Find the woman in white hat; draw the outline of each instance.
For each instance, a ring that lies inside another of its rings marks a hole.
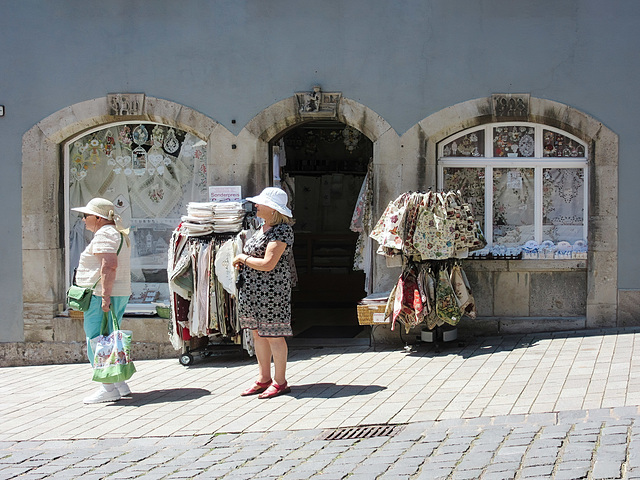
[[[95,286],[89,309],[84,312],[84,328],[87,340],[87,353],[90,361],[93,365],[93,353],[90,340],[100,335],[103,313],[112,309],[119,323],[121,321],[131,293],[130,264],[130,242],[128,236],[128,229],[123,228],[120,217],[115,212],[115,206],[111,201],[101,198],[93,198],[86,206],[71,209],[83,214],[86,229],[94,234],[93,239],[81,254],[74,281],[80,287],[90,287]],[[84,399],[84,403],[98,403],[118,400],[123,396],[131,395],[130,389],[124,381],[113,384],[102,383],[95,393]]]
[[[242,253],[234,258],[233,263],[237,268],[241,268],[244,282],[238,296],[239,304],[239,317],[242,328],[252,330],[255,350],[259,368],[259,375],[255,384],[241,393],[242,396],[257,395],[261,398],[271,398],[291,391],[286,380],[286,368],[288,349],[285,337],[292,335],[291,322],[291,290],[294,271],[292,247],[294,242],[292,212],[287,206],[287,193],[278,188],[268,187],[257,196],[247,199],[256,204],[257,216],[265,221],[260,230],[245,245]],[[271,360],[274,364],[274,376],[271,375]]]

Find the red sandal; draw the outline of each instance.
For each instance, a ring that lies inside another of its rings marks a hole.
[[[256,381],[254,385],[241,393],[241,396],[248,396],[252,395],[259,394],[267,390],[270,385],[272,385],[272,381],[271,379],[268,381],[263,383]]]
[[[286,381],[283,385],[279,385],[274,382],[263,392],[257,397],[261,399],[266,399],[275,397],[284,394],[290,393],[291,389]]]

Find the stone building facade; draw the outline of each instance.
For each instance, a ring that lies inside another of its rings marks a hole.
[[[429,2],[407,1],[391,7],[384,2],[367,2],[367,13],[354,17],[357,5],[344,6],[344,16],[318,12],[314,26],[324,32],[318,44],[333,51],[335,56],[304,55],[306,32],[295,27],[301,13],[290,2],[277,0],[278,15],[251,2],[203,8],[197,23],[238,14],[237,34],[222,29],[217,41],[227,48],[218,49],[206,33],[197,34],[198,42],[176,39],[165,47],[172,52],[192,52],[175,61],[190,73],[185,78],[180,68],[168,69],[162,77],[132,67],[144,57],[126,54],[94,84],[73,78],[53,82],[61,98],[23,72],[21,81],[11,80],[9,91],[27,107],[23,113],[7,100],[6,115],[0,121],[11,127],[0,133],[9,160],[4,195],[11,212],[8,231],[0,234],[7,247],[7,262],[0,270],[3,279],[21,263],[21,278],[0,295],[6,327],[0,337],[3,358],[29,358],[45,347],[54,361],[82,359],[82,320],[66,317],[65,292],[68,282],[68,243],[65,144],[94,129],[142,121],[178,129],[206,142],[206,181],[208,185],[239,185],[248,196],[274,183],[273,154],[279,140],[289,132],[315,123],[332,122],[354,130],[370,143],[374,191],[374,217],[379,216],[389,202],[402,193],[441,187],[441,145],[461,132],[490,125],[525,124],[551,128],[581,142],[587,150],[587,258],[524,260],[464,260],[477,302],[479,318],[459,324],[465,334],[490,334],[521,331],[550,331],[638,325],[640,281],[635,269],[633,211],[637,191],[632,184],[637,169],[632,152],[638,141],[630,132],[631,117],[621,98],[633,105],[633,84],[622,71],[640,71],[640,63],[631,56],[618,63],[601,44],[624,51],[637,40],[637,34],[625,29],[624,38],[616,39],[609,33],[640,17],[640,7],[613,5],[596,32],[591,27],[602,20],[598,2],[559,6],[550,1],[510,13],[517,22],[539,27],[572,23],[582,44],[576,42],[560,27],[532,44],[509,30],[514,23],[501,24],[509,31],[497,29],[500,19],[489,12],[506,12],[502,1],[492,0],[483,7],[471,2],[461,11],[444,0]],[[499,36],[511,53],[530,51],[534,60],[562,44],[563,59],[556,59],[554,83],[548,85],[544,61],[539,70],[523,66],[525,73],[494,68],[486,33]],[[150,358],[175,354],[167,341],[165,320],[140,315],[129,320],[140,344],[140,356]],[[178,14],[171,2],[160,1],[159,17],[140,16],[138,30],[129,30],[123,39],[160,41],[155,26]],[[401,270],[388,267],[381,256],[375,256],[368,277],[370,291],[389,291]],[[468,28],[457,32],[456,48],[468,62],[454,62],[450,47],[436,40],[446,34],[445,24],[454,17]],[[354,49],[338,49],[337,39],[357,26],[368,34],[366,46],[349,39]],[[27,2],[14,5],[13,16],[42,16]],[[297,37],[295,61],[274,52]],[[113,20],[128,18],[123,0],[105,13]],[[375,334],[379,341],[397,342],[397,334],[380,325]],[[608,72],[617,72],[618,91],[600,88]],[[94,70],[101,63],[89,53],[95,45],[77,46]],[[572,76],[578,66],[593,70],[593,75],[577,83]],[[7,64],[20,63],[16,47],[1,54]],[[27,90],[40,86],[39,105],[27,103]],[[80,18],[91,18],[85,8],[72,2],[62,7],[63,12],[77,7]],[[526,98],[526,102],[511,111],[498,108],[513,99]],[[233,38],[244,55],[255,60],[250,66],[234,55]],[[6,35],[16,46],[23,33],[12,27]],[[402,27],[386,20],[390,8],[404,22]],[[66,71],[63,65],[48,67],[52,79]],[[96,26],[97,39],[110,37],[108,29]],[[150,50],[150,58],[168,60],[161,50]],[[265,40],[275,51],[263,51],[255,45]],[[208,58],[209,66],[199,71],[198,57]],[[369,75],[359,75],[348,66],[360,65]],[[545,6],[557,10],[553,20],[544,14]],[[475,41],[487,45],[486,52],[472,48]],[[420,67],[420,52],[427,52],[426,66]],[[426,24],[438,34],[434,36],[423,30]],[[39,34],[26,27],[35,43]],[[394,33],[382,39],[375,31]],[[397,79],[388,65],[402,72]],[[619,150],[619,139],[624,139],[626,150]],[[280,68],[263,75],[275,63]],[[473,20],[482,17],[492,26]]]
[[[480,318],[469,327],[477,332],[493,333],[502,332],[591,328],[633,324],[633,319],[617,315],[616,265],[617,211],[617,169],[617,136],[598,122],[571,107],[532,97],[526,121],[563,128],[593,146],[588,163],[592,180],[589,225],[589,255],[587,260],[491,260],[466,262],[478,303]],[[106,97],[72,106],[45,119],[26,133],[23,140],[23,236],[25,340],[51,342],[79,341],[83,338],[80,322],[60,315],[64,309],[65,275],[61,233],[60,173],[62,169],[60,143],[88,127],[122,121],[123,115],[111,115]],[[337,106],[334,118],[357,129],[373,142],[373,168],[375,183],[375,211],[380,213],[389,201],[405,191],[418,190],[436,183],[436,144],[454,132],[497,120],[490,112],[493,99],[489,97],[452,106],[427,118],[400,136],[379,116],[363,105],[343,97]],[[236,136],[215,121],[195,111],[168,101],[147,97],[141,112],[129,116],[127,120],[156,122],[187,130],[206,140],[209,147],[209,184],[240,184],[248,191],[256,191],[270,183],[269,142],[291,126],[304,123],[295,95],[271,106],[259,114]],[[398,273],[379,260],[374,263],[373,282],[375,292],[388,289]],[[147,343],[162,345],[164,325],[148,318],[136,320],[140,332],[148,332]],[[558,295],[563,300],[557,307],[549,306]],[[423,170],[425,174],[416,176],[414,172]],[[377,332],[384,339],[385,332]]]

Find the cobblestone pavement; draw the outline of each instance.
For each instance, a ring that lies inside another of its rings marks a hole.
[[[400,426],[393,435],[359,439],[324,440],[322,429],[212,435],[11,442],[0,443],[0,478],[38,479],[42,478],[123,479],[133,478],[148,479],[214,478],[235,479],[263,478],[270,479],[428,479],[511,479],[515,478],[596,479],[640,478],[640,414],[637,406],[525,416],[513,415],[467,420],[447,420],[439,422],[421,422]],[[352,428],[350,433],[358,436],[358,428]]]
[[[478,339],[437,352],[421,345],[410,352],[353,347],[292,351],[289,374],[293,394],[265,401],[238,397],[238,393],[256,374],[252,358],[207,358],[186,369],[173,360],[137,362],[139,371],[131,382],[133,397],[110,404],[85,406],[80,400],[94,388],[87,381],[87,365],[0,368],[0,479],[80,478],[89,479],[161,478],[384,479],[640,478],[640,328],[560,334],[510,336]],[[362,425],[385,424],[381,435],[364,438]]]

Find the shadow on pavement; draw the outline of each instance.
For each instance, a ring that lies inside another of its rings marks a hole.
[[[133,392],[130,397],[123,397],[117,402],[108,405],[112,406],[139,406],[160,403],[189,401],[200,398],[211,394],[209,390],[198,388],[173,388],[169,389],[154,390],[147,392]]]
[[[316,383],[312,384],[291,384],[291,393],[288,395],[298,399],[307,398],[338,398],[365,395],[370,395],[386,389],[388,387],[376,385],[351,385],[347,384],[343,385],[332,383]]]
[[[507,352],[534,347],[541,342],[561,338],[583,338],[594,336],[632,334],[640,331],[639,327],[617,327],[619,328],[577,330],[527,333],[514,333],[495,336],[464,336],[449,342],[438,341],[433,343],[421,342],[411,346],[409,354],[413,356],[434,356],[454,354],[466,358],[474,357],[501,352]]]

